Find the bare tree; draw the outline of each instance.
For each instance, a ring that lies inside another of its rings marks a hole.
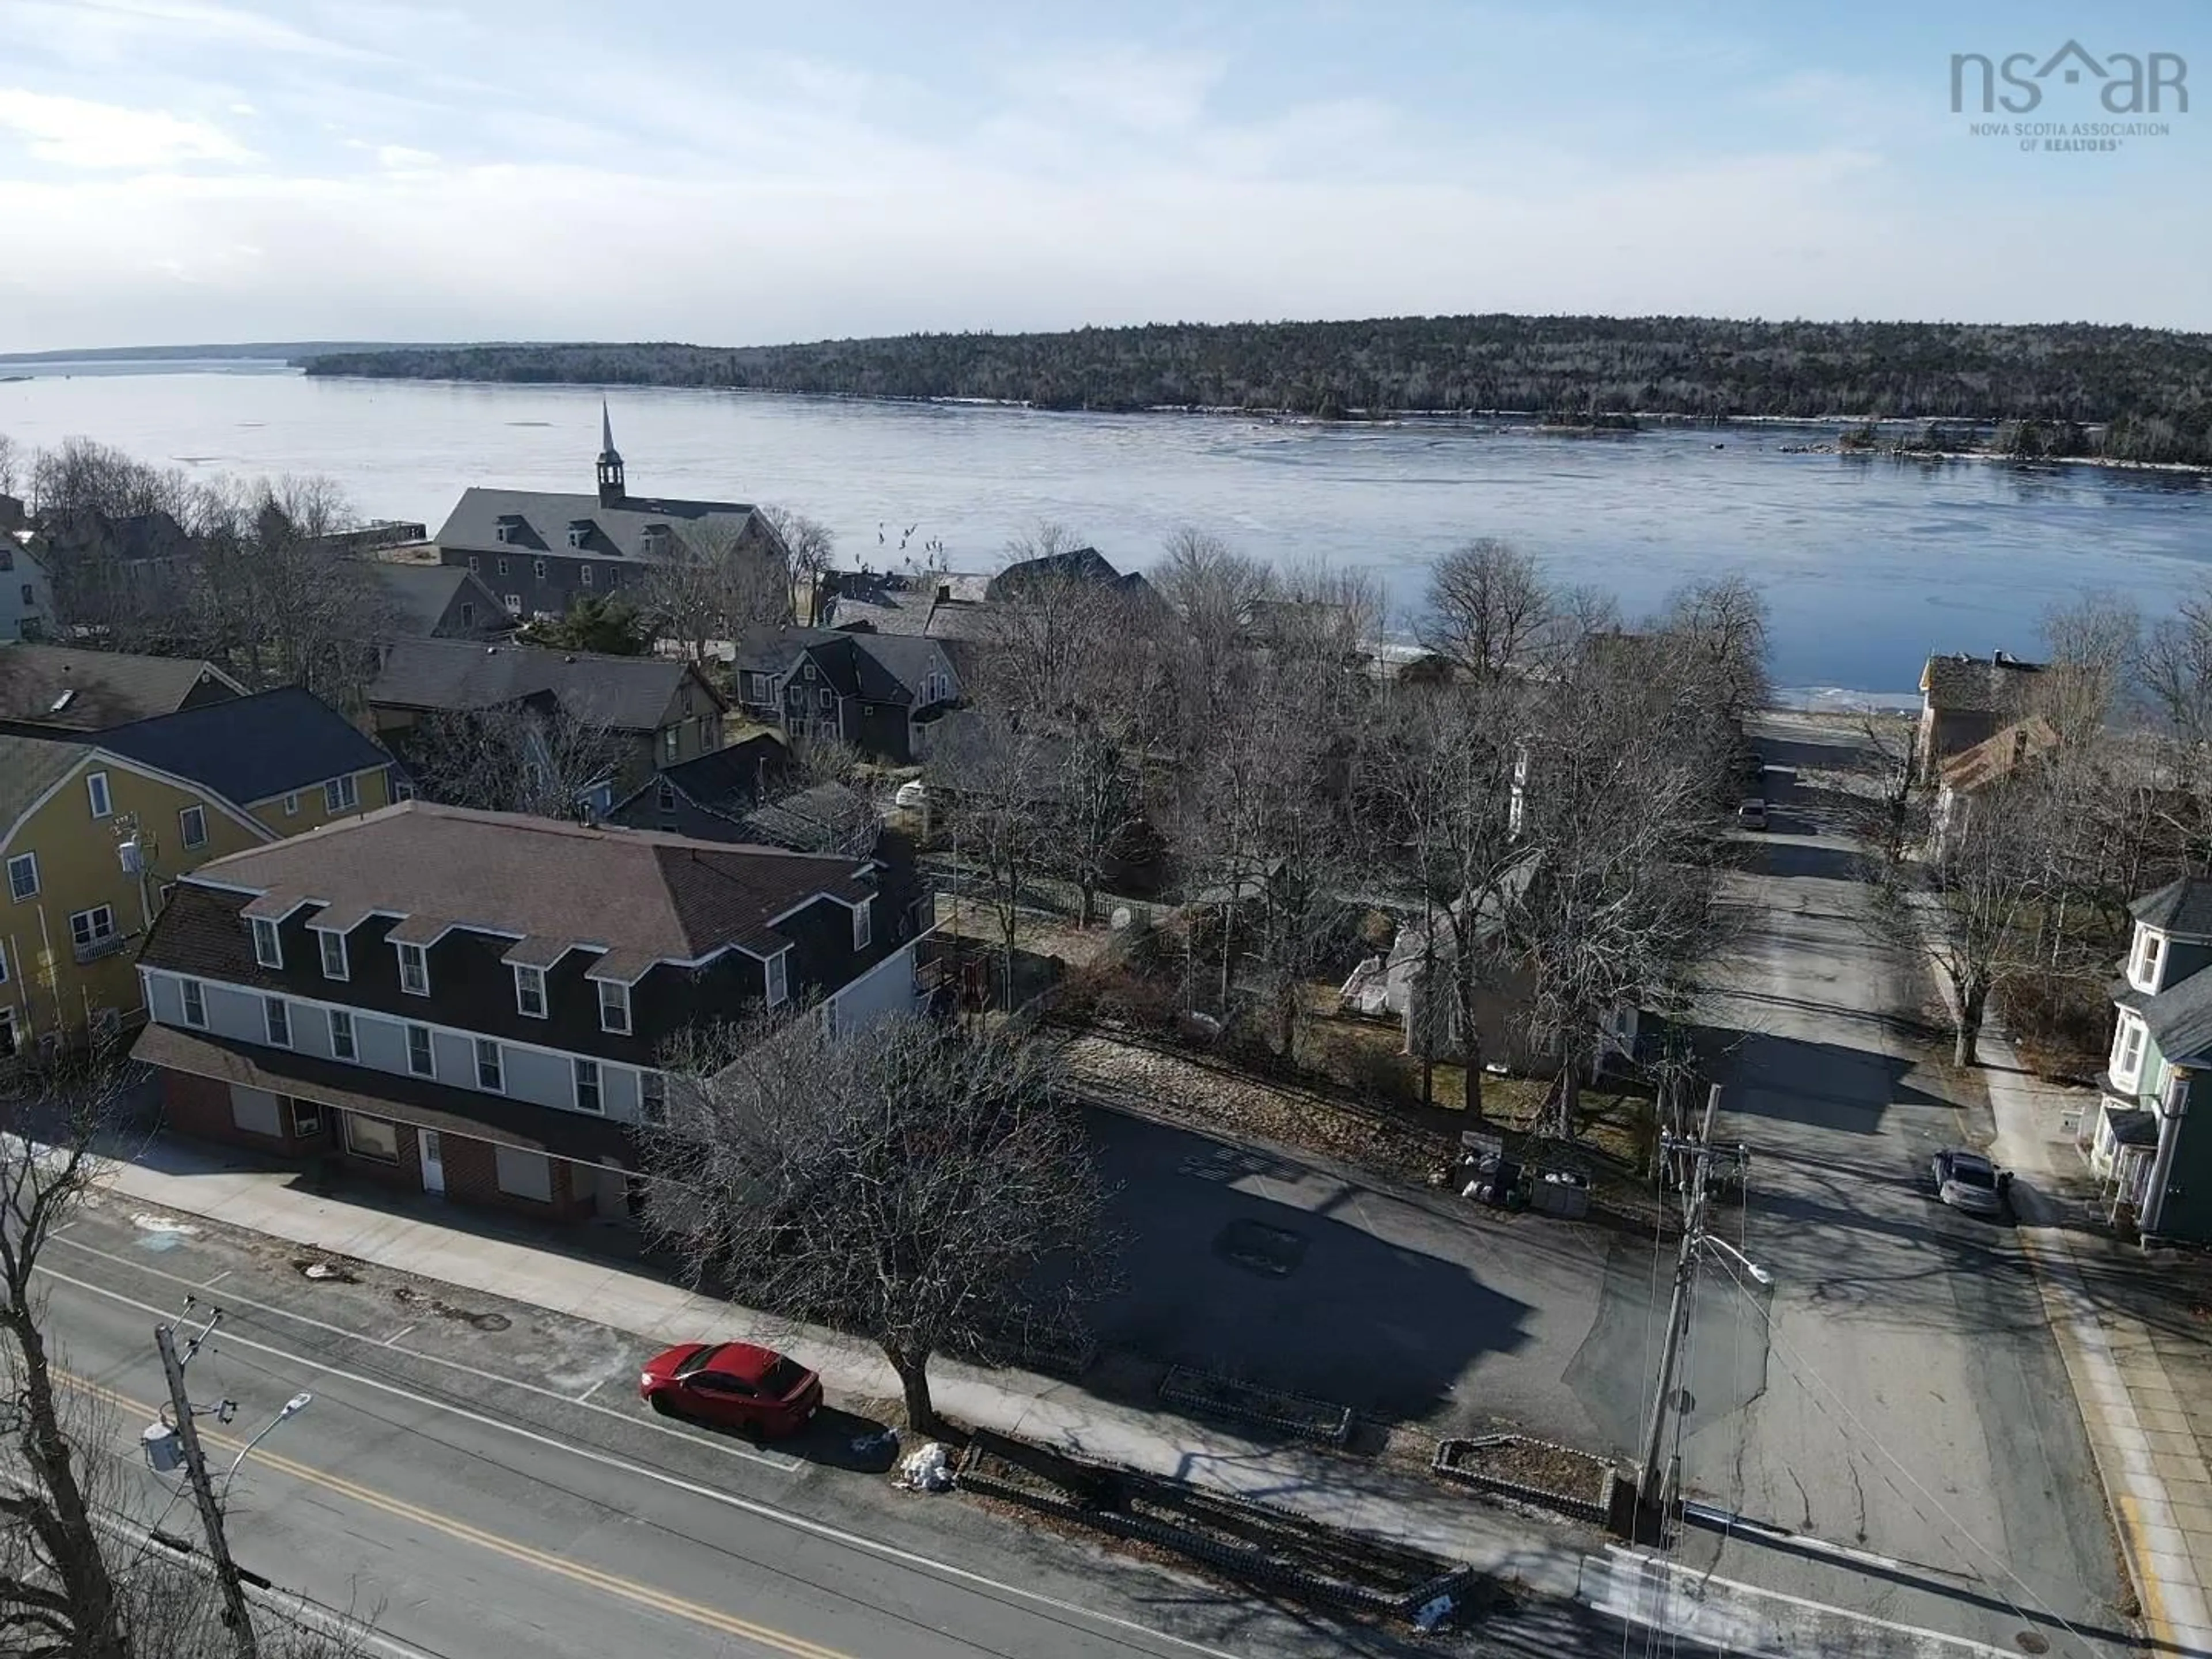
[[[0,434],[0,495],[19,496],[23,466],[21,450],[6,434]]]
[[[2142,644],[2142,617],[2132,600],[2106,589],[2090,589],[2081,593],[2070,603],[2053,606],[2045,612],[2040,627],[2049,660],[2045,672],[2034,677],[2027,702],[2029,710],[2048,720],[2066,748],[2083,748],[2102,733],[2126,699]]]
[[[2044,886],[2047,823],[2037,793],[2027,781],[2004,780],[1979,795],[1933,839],[1921,863],[1887,862],[1880,869],[1875,915],[1890,936],[1915,953],[1932,946],[1936,963],[1951,988],[1955,1006],[1954,1064],[1964,1067],[1978,1064],[1978,1042],[1991,996],[2005,981],[2033,967],[2035,915]]]
[[[559,708],[523,703],[472,711],[434,710],[390,739],[421,797],[437,804],[573,821],[588,817],[592,796],[617,784],[636,753],[636,738],[597,720]]]
[[[1036,726],[993,708],[963,715],[931,757],[928,769],[931,790],[949,803],[945,819],[956,860],[980,879],[982,900],[996,925],[1003,951],[1006,1004],[1012,1009],[1021,914],[1030,902],[1035,883],[1049,864],[1050,748]]]
[[[1767,675],[1768,618],[1765,598],[1742,573],[1692,582],[1674,594],[1662,627],[1686,652],[1686,665],[1697,675],[1702,693],[1711,699],[1720,719],[1738,723],[1769,704],[1771,689]]]
[[[1447,659],[1462,672],[1478,679],[1496,679],[1520,664],[1541,637],[1552,617],[1553,599],[1534,559],[1504,542],[1486,538],[1473,541],[1444,556],[1431,573],[1426,611],[1419,635],[1424,647]]]
[[[34,511],[46,519],[91,511],[115,520],[163,511],[182,522],[190,518],[194,486],[180,469],[155,469],[114,448],[82,437],[70,437],[55,449],[39,452],[30,465],[30,482]]]
[[[805,593],[805,621],[808,626],[818,625],[821,617],[824,579],[835,559],[835,534],[817,520],[787,506],[773,504],[762,507],[761,514],[782,544],[784,562],[791,584]]]
[[[653,617],[663,636],[682,641],[695,661],[705,659],[710,641],[741,640],[757,629],[791,621],[793,576],[781,538],[750,524],[734,526],[724,522],[701,520],[684,526],[670,550],[647,565],[633,596],[643,614]]]
[[[773,1027],[758,1022],[673,1056],[666,1122],[641,1132],[646,1166],[653,1176],[643,1215],[648,1233],[678,1249],[691,1282],[728,1281],[750,1301],[793,1319],[828,1324],[876,1342],[901,1381],[909,1425],[925,1435],[939,1428],[928,1378],[931,1358],[945,1351],[988,1352],[1019,1331],[1060,1336],[1079,1329],[1080,1306],[1109,1282],[1104,1200],[1080,1119],[1062,1098],[1052,1050],[1003,1029],[972,1042],[926,1022],[902,1018],[834,1036],[818,1015],[804,1013]]]

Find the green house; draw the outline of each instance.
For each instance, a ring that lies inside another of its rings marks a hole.
[[[2132,1206],[2144,1241],[2212,1243],[2212,1091],[2203,1112],[2192,1111],[2195,1077],[2212,1066],[2212,881],[2188,878],[2160,888],[2130,906],[2135,924],[2130,949],[2111,992],[2118,1011],[2113,1041],[2100,1091],[2103,1097],[2089,1152],[2093,1167],[2114,1183],[2118,1200]]]

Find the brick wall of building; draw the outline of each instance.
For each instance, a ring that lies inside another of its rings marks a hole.
[[[579,1198],[570,1164],[562,1159],[550,1159],[550,1200],[543,1201],[504,1192],[498,1184],[495,1148],[491,1142],[448,1135],[441,1140],[441,1159],[447,1195],[459,1201],[507,1209],[521,1213],[558,1219],[587,1219],[596,1212],[593,1199],[587,1194]]]
[[[322,1129],[319,1134],[302,1137],[291,1133],[294,1119],[280,1102],[280,1121],[285,1132],[274,1137],[240,1127],[234,1115],[231,1087],[228,1083],[165,1069],[159,1075],[165,1123],[180,1133],[208,1140],[254,1147],[290,1158],[312,1158],[331,1150],[335,1130],[334,1114],[326,1109],[321,1109]]]

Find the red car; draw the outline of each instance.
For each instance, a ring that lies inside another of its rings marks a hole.
[[[773,1350],[745,1343],[685,1344],[669,1349],[647,1362],[641,1376],[640,1394],[659,1413],[685,1417],[766,1437],[794,1433],[809,1421],[822,1404],[823,1392],[817,1374]]]

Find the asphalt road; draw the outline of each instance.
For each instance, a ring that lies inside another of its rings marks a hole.
[[[197,1539],[191,1499],[144,1467],[135,1443],[163,1388],[150,1330],[194,1292],[226,1308],[225,1322],[187,1370],[196,1400],[236,1399],[235,1423],[204,1425],[222,1465],[297,1390],[314,1400],[250,1454],[230,1492],[230,1543],[241,1564],[286,1589],[371,1620],[396,1654],[453,1659],[604,1659],[611,1653],[708,1656],[1158,1656],[1394,1652],[1395,1643],[1056,1535],[959,1498],[898,1493],[851,1448],[866,1423],[848,1418],[787,1451],[664,1423],[643,1411],[634,1395],[637,1355],[605,1329],[489,1300],[449,1307],[380,1281],[309,1284],[275,1243],[222,1231],[161,1231],[105,1203],[51,1243],[45,1262],[50,1328],[94,1432],[110,1448],[113,1499],[141,1519]]]
[[[2063,1653],[2117,1651],[2128,1634],[2115,1609],[2124,1584],[2082,1426],[2026,1256],[2008,1226],[1957,1214],[1932,1200],[1926,1172],[1935,1150],[1989,1139],[1986,1106],[1953,1104],[1962,1092],[1892,1016],[1917,1010],[1929,985],[1867,925],[1869,899],[1820,775],[1847,763],[1838,735],[1791,723],[1765,730],[1769,764],[1803,769],[1798,781],[1769,771],[1773,830],[1729,898],[1749,906],[1750,937],[1705,1017],[1727,1033],[1719,1139],[1741,1141],[1752,1153],[1743,1200],[1717,1211],[1716,1229],[1772,1273],[1775,1287],[1761,1293],[1717,1265],[1704,1271],[1687,1369],[1692,1402],[1683,1450],[1686,1486],[1729,1510],[1888,1559],[1862,1566],[1736,1534],[1692,1533],[1685,1556],[1729,1576],[2011,1648],[2029,1630]]]

